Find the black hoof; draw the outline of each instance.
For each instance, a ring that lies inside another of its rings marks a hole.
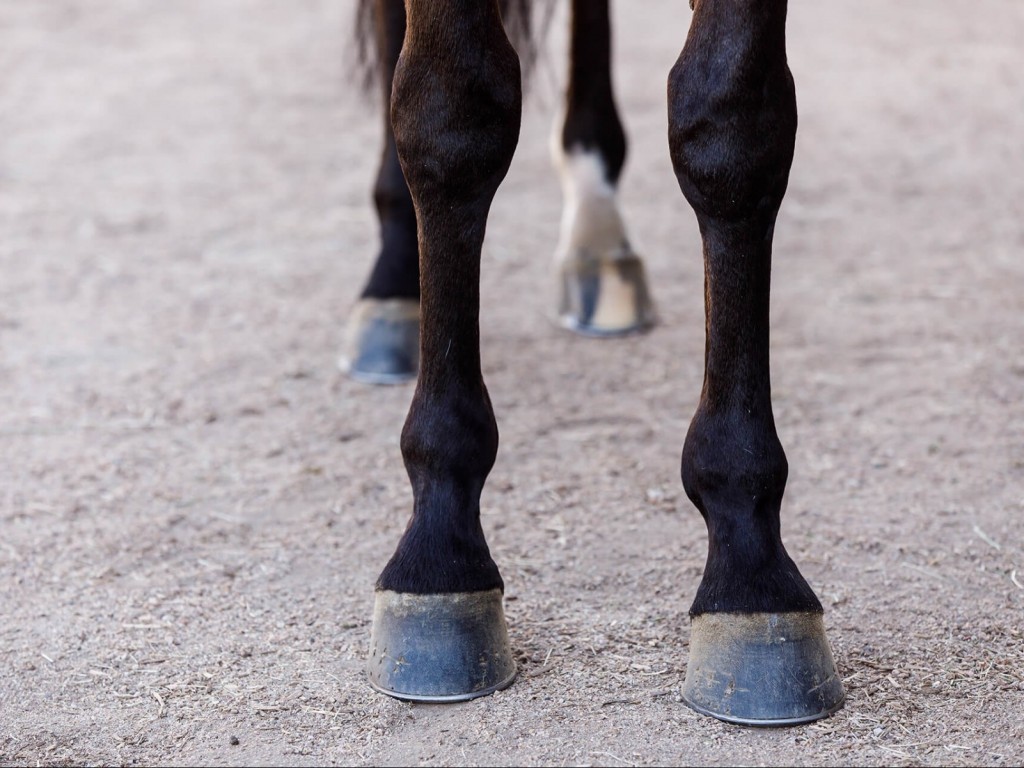
[[[632,254],[612,259],[597,259],[582,253],[563,264],[560,271],[561,293],[559,316],[563,326],[582,335],[597,337],[614,337],[648,330],[655,322],[656,316],[647,285],[643,264],[640,258]]]
[[[509,645],[502,605],[502,592],[496,590],[461,594],[422,595],[378,590],[376,596],[368,671],[370,684],[376,690],[402,700],[439,703],[465,701],[492,693],[510,686],[516,676],[516,666]]]
[[[345,354],[340,362],[341,368],[358,381],[376,384],[395,384],[416,379],[419,362],[419,302],[413,299],[363,299],[356,306],[349,320]]]
[[[812,613],[750,614],[701,614],[692,619],[689,661],[683,691],[684,702],[697,711],[731,723],[754,726],[783,726],[807,723],[829,716],[843,705],[844,692],[825,634],[821,615]]]

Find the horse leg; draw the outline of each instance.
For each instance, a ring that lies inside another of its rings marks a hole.
[[[511,683],[516,669],[508,644],[502,608],[503,583],[486,543],[480,521],[480,494],[497,452],[497,427],[480,368],[479,335],[479,278],[481,250],[490,203],[509,166],[518,141],[522,96],[518,58],[505,35],[495,0],[407,0],[408,34],[395,72],[392,113],[397,150],[414,203],[418,222],[421,275],[421,363],[417,386],[402,435],[401,448],[414,493],[413,515],[395,553],[378,579],[369,668],[371,685],[398,698],[426,701],[457,701],[486,694]]]
[[[373,18],[377,64],[382,90],[384,145],[373,193],[381,234],[381,248],[368,281],[349,319],[342,365],[353,378],[372,383],[399,383],[416,377],[419,354],[419,270],[415,210],[399,161],[390,116],[392,80],[406,30],[404,0],[373,0]]]
[[[704,575],[690,612],[693,623],[684,698],[695,709],[727,721],[759,725],[799,724],[826,716],[842,705],[843,691],[824,632],[821,605],[781,543],[779,513],[788,467],[774,424],[769,382],[769,289],[773,228],[788,183],[797,126],[795,94],[785,52],[786,0],[698,0],[684,48],[669,77],[669,136],[671,157],[681,189],[696,213],[702,238],[705,264],[706,330],[705,375],[700,401],[685,441],[681,465],[684,489],[708,524],[709,548]]]
[[[571,18],[569,81],[565,98],[565,111],[552,137],[552,156],[563,185],[564,206],[560,238],[556,253],[560,289],[559,314],[564,326],[586,335],[616,335],[644,329],[654,322],[654,309],[648,292],[642,260],[634,253],[627,238],[617,199],[617,183],[626,157],[626,139],[614,102],[611,71],[611,35],[608,0],[573,0]]]

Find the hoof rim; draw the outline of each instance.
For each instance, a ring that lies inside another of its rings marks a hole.
[[[492,694],[510,687],[518,674],[514,671],[505,679],[490,687],[466,693],[443,695],[433,695],[406,693],[387,689],[370,680],[370,686],[376,691],[402,701],[407,701],[417,703],[435,703],[439,704],[464,702]]]
[[[703,707],[687,699],[684,694],[683,702],[690,708],[700,714],[714,718],[730,724],[754,727],[784,727],[808,724],[830,716],[843,707],[844,699],[833,706],[818,712],[792,718],[767,719],[745,718],[714,711]]]

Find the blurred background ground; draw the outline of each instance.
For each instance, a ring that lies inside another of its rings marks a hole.
[[[601,342],[571,337],[553,325],[550,262],[561,204],[546,145],[564,73],[565,9],[560,8],[526,113],[516,161],[493,207],[483,265],[483,361],[503,440],[484,498],[484,524],[507,585],[507,613],[522,675],[509,691],[451,707],[407,705],[372,693],[363,680],[374,579],[396,544],[411,504],[397,443],[412,387],[371,388],[348,381],[335,368],[345,320],[369,268],[377,234],[368,193],[379,149],[378,115],[358,97],[350,53],[351,0],[0,2],[0,13],[0,762],[7,764],[1019,764],[1024,762],[1024,412],[1024,6],[1002,0],[790,4],[789,40],[802,118],[795,166],[777,231],[773,294],[773,372],[776,418],[792,466],[783,516],[786,544],[819,594],[849,700],[842,712],[813,726],[771,731],[734,728],[694,714],[678,700],[687,657],[687,609],[703,569],[705,528],[679,488],[679,450],[700,389],[703,336],[702,268],[695,224],[671,173],[666,143],[665,79],[690,21],[686,2],[617,3],[616,88],[632,147],[621,191],[635,245],[646,255],[663,323],[645,337]]]

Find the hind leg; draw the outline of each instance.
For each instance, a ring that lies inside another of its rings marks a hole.
[[[373,7],[375,46],[382,90],[384,146],[373,191],[373,196],[380,226],[381,246],[371,274],[349,319],[341,366],[354,378],[371,383],[398,383],[414,379],[418,370],[419,348],[419,273],[416,222],[413,202],[399,162],[390,116],[390,106],[393,77],[406,30],[404,0],[375,0]]]
[[[629,243],[617,197],[617,185],[626,156],[626,139],[614,102],[611,74],[611,34],[608,0],[574,0],[572,7],[569,76],[564,115],[557,123],[552,139],[552,157],[562,182],[564,205],[560,238],[556,251],[559,288],[559,315],[564,326],[586,335],[617,335],[644,329],[654,322],[655,317],[642,262]]]

